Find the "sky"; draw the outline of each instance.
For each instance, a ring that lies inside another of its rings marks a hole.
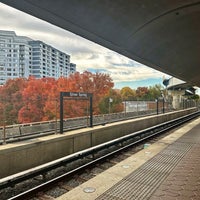
[[[58,27],[32,16],[10,7],[0,3],[0,30],[15,31],[17,35],[22,36],[26,36],[31,38],[35,40],[40,40],[70,55],[71,57],[71,62],[77,64],[77,71],[81,72],[85,71],[105,73],[110,75],[114,83],[114,88],[119,89],[127,86],[133,89],[135,89],[140,86],[143,87],[147,87],[152,86],[156,84],[161,84],[162,86],[163,77],[169,78],[170,76],[146,66],[128,58],[117,53],[79,36],[63,29]]]

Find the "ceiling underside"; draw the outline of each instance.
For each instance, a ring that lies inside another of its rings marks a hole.
[[[198,86],[200,86],[200,1],[196,0],[155,0],[151,1],[147,0],[73,0],[22,0],[18,1],[14,0],[0,0],[2,2],[13,7],[70,31],[135,60],[153,68],[171,75]]]

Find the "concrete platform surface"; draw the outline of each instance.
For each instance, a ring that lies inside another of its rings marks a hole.
[[[59,200],[110,200],[108,199],[117,200],[132,200],[136,199],[141,200],[141,199],[160,200],[185,200],[191,199],[195,200],[200,199],[200,118],[192,121],[176,131],[137,153],[107,170],[67,193],[56,199]]]

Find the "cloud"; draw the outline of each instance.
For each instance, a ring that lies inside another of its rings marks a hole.
[[[6,30],[15,31],[17,35],[27,36],[35,40],[40,40],[60,50],[65,52],[71,56],[71,62],[76,63],[77,65],[77,70],[81,72],[88,70],[94,72],[96,71],[110,74],[114,82],[128,82],[142,80],[154,79],[162,77],[164,74],[160,72],[156,71],[126,57],[79,36],[63,29],[32,16],[0,3],[0,30]]]
[[[115,82],[130,82],[134,81],[145,80],[155,78],[153,79],[161,78],[166,75],[164,73],[157,71],[137,62],[118,54],[114,52],[107,52],[106,55],[102,54],[98,54],[98,58],[97,56],[94,60],[87,60],[89,59],[82,60],[80,64],[85,67],[84,69],[86,70],[90,68],[90,70],[95,71],[95,70],[101,72],[110,74],[110,75],[114,81]],[[83,57],[86,58],[90,55]]]

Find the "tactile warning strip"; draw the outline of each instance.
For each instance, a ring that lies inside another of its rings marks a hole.
[[[196,134],[188,136],[187,136],[190,132],[188,133],[166,148],[139,168],[135,171],[123,179],[101,195],[95,200],[137,200],[148,199],[159,185],[161,184],[180,161],[199,139]]]

